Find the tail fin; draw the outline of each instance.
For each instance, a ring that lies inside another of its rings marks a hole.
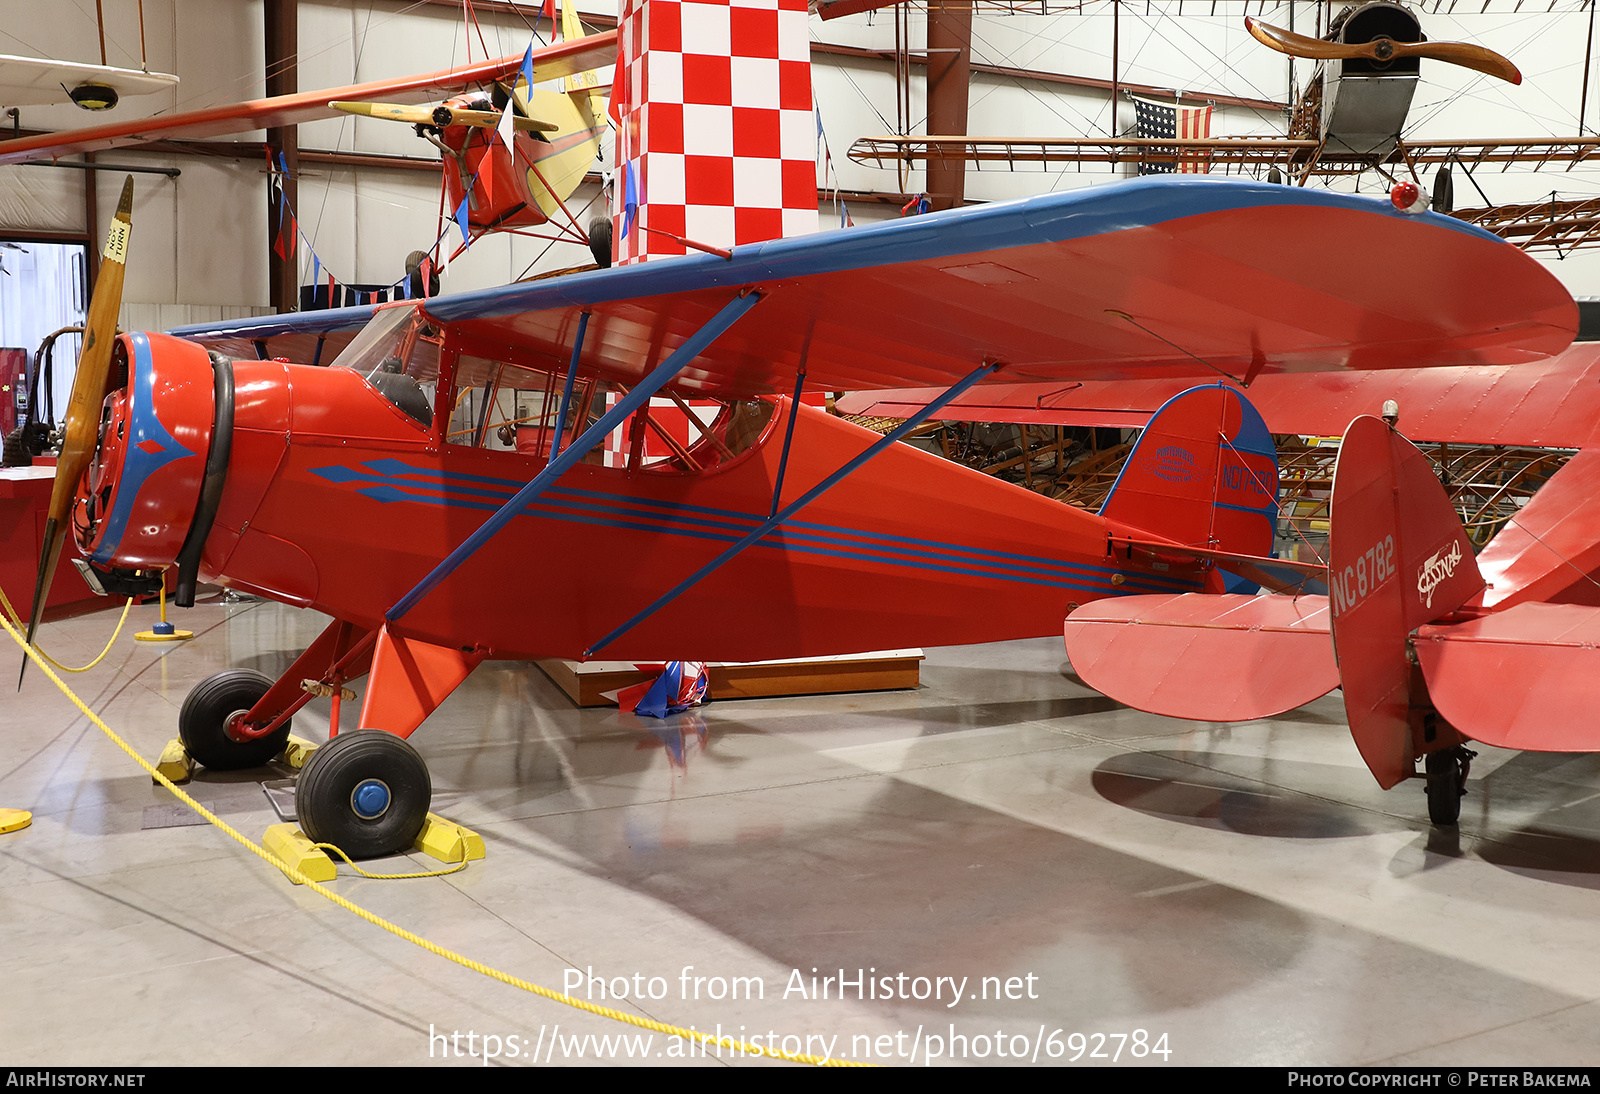
[[[1353,421],[1341,443],[1332,492],[1328,582],[1332,606],[1331,627],[1349,725],[1361,755],[1382,787],[1389,788],[1413,773],[1419,749],[1411,730],[1413,670],[1407,656],[1407,636],[1418,627],[1454,612],[1485,586],[1465,531],[1426,457],[1381,419],[1365,415]]]
[[[1178,543],[1201,549],[1264,557],[1272,555],[1277,519],[1278,470],[1275,446],[1261,416],[1238,389],[1220,383],[1186,390],[1162,405],[1151,418],[1101,509],[1102,516]],[[1254,592],[1254,584],[1228,574],[1227,592]]]

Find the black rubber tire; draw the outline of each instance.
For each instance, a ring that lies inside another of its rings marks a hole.
[[[1425,759],[1426,780],[1425,785],[1430,820],[1434,825],[1451,826],[1458,824],[1464,790],[1460,762],[1455,749],[1446,749],[1428,755]]]
[[[594,217],[588,227],[589,244],[591,252],[600,268],[608,268],[612,265],[613,231],[613,223],[609,217]]]
[[[1449,214],[1453,212],[1453,183],[1452,176],[1448,167],[1440,166],[1435,176],[1431,207],[1436,213]]]
[[[214,770],[236,770],[264,766],[283,751],[291,730],[291,718],[268,736],[244,743],[233,740],[226,732],[226,724],[233,714],[249,710],[269,689],[274,681],[261,673],[246,669],[231,669],[207,677],[188,694],[179,713],[179,736],[190,756],[204,767]]]
[[[312,753],[296,783],[296,808],[301,829],[312,841],[333,844],[354,859],[378,857],[410,849],[424,823],[431,804],[431,781],[425,761],[405,740],[382,730],[359,730],[341,733]],[[389,790],[388,808],[379,816],[366,819],[356,812],[353,797],[358,786],[369,780],[380,780]]]

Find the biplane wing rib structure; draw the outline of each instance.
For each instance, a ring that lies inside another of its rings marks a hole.
[[[1577,308],[1558,281],[1534,261],[1487,233],[1444,217],[1403,215],[1372,199],[1230,180],[1162,178],[1089,189],[739,247],[730,258],[702,255],[573,274],[429,300],[424,308],[462,346],[510,347],[566,366],[581,316],[589,315],[579,368],[627,385],[639,381],[740,294],[760,294],[756,312],[696,355],[676,377],[676,388],[724,398],[791,390],[802,369],[812,391],[952,384],[983,362],[999,363],[998,380],[1101,379],[1516,363],[1540,360],[1567,347],[1576,329]],[[252,341],[356,328],[370,315],[370,308],[244,321],[174,331],[201,341]],[[1396,248],[1406,263],[1372,264],[1367,255]]]
[[[328,89],[320,89],[168,115],[128,120],[76,130],[0,141],[0,165],[175,139],[200,139],[342,116],[330,103],[335,100],[383,100],[401,103],[433,101],[518,72],[524,55],[518,54],[435,72]],[[612,31],[560,43],[533,52],[536,81],[557,79],[613,63],[617,53],[617,33]]]

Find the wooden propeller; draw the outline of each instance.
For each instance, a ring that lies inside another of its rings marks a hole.
[[[443,128],[456,125],[480,128],[495,128],[501,123],[502,115],[497,111],[474,110],[446,105],[432,106],[415,106],[355,101],[333,101],[328,105],[346,113],[415,125],[418,124]],[[552,132],[560,129],[558,124],[514,114],[512,123],[519,132]]]
[[[1405,43],[1381,36],[1365,43],[1349,44],[1313,38],[1266,24],[1252,17],[1245,17],[1247,30],[1262,44],[1293,57],[1321,60],[1360,58],[1381,62],[1413,57],[1437,60],[1462,66],[1517,84],[1522,80],[1520,72],[1508,58],[1481,46],[1455,42],[1429,42]]]
[[[72,501],[95,452],[122,294],[130,229],[134,179],[127,177],[116,213],[111,223],[85,325],[82,348],[66,415],[62,450],[58,460],[48,512],[26,641],[31,645],[42,614],[47,590],[54,578]]]

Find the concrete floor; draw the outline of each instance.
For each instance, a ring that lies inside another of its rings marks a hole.
[[[574,968],[662,995],[618,1005],[670,1024],[832,1047],[835,1055],[921,1063],[933,1048],[973,1063],[1117,1050],[1128,1063],[1136,1045],[1169,1049],[1171,1064],[1600,1064],[1600,759],[1482,751],[1458,834],[1429,831],[1420,783],[1382,793],[1359,762],[1334,696],[1270,722],[1214,727],[1138,715],[1090,691],[1074,678],[1057,639],[929,651],[918,691],[719,703],[663,724],[605,711],[579,711],[531,665],[486,664],[412,739],[433,770],[436,810],[483,833],[490,857],[442,880],[334,882],[338,893],[438,943],[559,991]],[[0,839],[0,1060],[7,1064],[465,1064],[487,1044],[564,1063],[626,1062],[626,1048],[573,1039],[643,1032],[498,984],[384,933],[288,880],[209,826],[152,827],[182,814],[33,668],[20,694],[0,686],[0,805],[33,810],[33,826]],[[71,682],[148,757],[174,734],[178,705],[197,680],[228,665],[280,672],[321,627],[321,618],[268,604],[206,604],[179,616],[198,637],[177,647],[121,641],[103,666]],[[197,776],[190,791],[255,839],[275,820],[255,772]],[[967,978],[961,999],[849,999],[808,997],[814,975],[881,978],[896,993],[937,977]],[[42,645],[67,664],[86,661],[106,639],[115,617],[98,614],[42,628]],[[763,999],[709,999],[731,977],[759,979]],[[669,1063],[683,1045],[660,1033],[634,1057]],[[326,736],[326,706],[297,718],[297,734]],[[148,628],[155,609],[135,608],[130,625]]]

